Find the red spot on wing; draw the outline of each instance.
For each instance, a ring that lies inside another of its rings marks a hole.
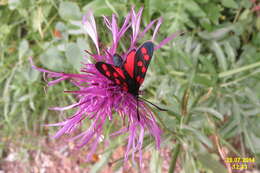
[[[147,54],[147,50],[144,46],[143,48],[142,46],[141,51],[143,54]]]
[[[143,82],[144,80],[145,79],[140,76],[137,76],[136,81],[141,85]]]
[[[102,69],[106,71],[108,70],[108,68],[106,64],[102,64]]]
[[[106,71],[106,74],[105,72],[106,76],[110,77],[111,75],[112,74],[108,71]]]
[[[147,62],[150,58],[149,55],[145,54],[147,55],[144,55],[144,58]]]
[[[127,55],[126,59],[126,63],[125,61],[124,67],[128,73],[133,79],[134,75],[134,63],[136,51],[134,50],[133,50]]]
[[[136,79],[139,83],[139,81],[141,77],[139,76],[138,75]]]
[[[137,66],[141,66],[139,67],[143,66],[143,62],[142,61],[138,61],[137,64]]]
[[[118,76],[119,75],[115,72],[114,71],[113,75],[116,79]]]
[[[121,80],[115,79],[116,84],[120,85],[121,82],[119,81]]]
[[[142,73],[145,73],[147,69],[144,67],[142,67]]]
[[[122,69],[117,67],[113,67],[118,74],[124,79],[126,79],[125,75],[124,74]]]

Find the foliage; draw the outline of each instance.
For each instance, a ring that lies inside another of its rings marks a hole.
[[[40,73],[30,68],[28,57],[32,55],[37,63],[45,68],[56,71],[78,72],[85,55],[84,50],[94,50],[87,37],[81,29],[81,17],[87,10],[92,9],[97,17],[116,13],[121,20],[134,3],[136,8],[144,6],[144,26],[151,20],[159,16],[164,18],[157,41],[176,31],[184,31],[184,35],[179,37],[156,53],[149,70],[143,88],[146,98],[163,106],[171,111],[165,112],[157,112],[157,119],[164,131],[162,148],[166,148],[173,151],[170,169],[174,169],[177,161],[185,172],[195,172],[200,170],[218,172],[225,169],[225,165],[221,156],[224,152],[226,156],[255,157],[259,163],[260,153],[260,136],[258,130],[260,126],[260,84],[259,80],[260,64],[260,19],[256,11],[252,11],[254,3],[248,0],[211,0],[159,1],[153,0],[135,1],[118,0],[114,1],[103,0],[86,1],[80,0],[74,1],[34,0],[1,0],[0,5],[0,84],[0,107],[2,111],[0,115],[1,140],[0,153],[4,153],[8,143],[21,140],[25,143],[31,140],[26,134],[46,135],[41,125],[46,123],[58,121],[57,113],[48,110],[49,107],[67,105],[76,101],[71,95],[64,94],[63,90],[72,87],[65,82],[58,86],[48,88],[48,94],[44,93],[45,83]],[[152,152],[150,172],[160,172],[163,158],[159,153]],[[111,156],[111,146],[104,154],[104,158],[92,168],[93,172],[99,170]],[[100,39],[108,43],[112,38],[99,30]],[[145,143],[147,149],[153,147],[153,140],[147,136]],[[122,141],[111,141],[112,148],[122,147]],[[27,151],[34,149],[30,146],[24,146]],[[107,131],[119,127],[112,127],[108,125]],[[98,25],[102,27],[103,23],[99,20]],[[72,112],[66,112],[65,117]],[[48,133],[52,134],[52,127]],[[124,46],[122,42],[122,50]]]

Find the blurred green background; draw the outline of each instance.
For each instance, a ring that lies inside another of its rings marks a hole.
[[[97,26],[100,40],[107,45],[111,42],[111,37],[102,20],[102,15],[109,16],[113,13],[117,14],[120,24],[133,5],[138,9],[144,6],[142,25],[143,29],[152,19],[162,16],[164,21],[158,34],[157,43],[176,31],[185,31],[184,35],[177,38],[156,52],[143,86],[145,93],[144,98],[169,108],[170,112],[159,112],[155,109],[157,120],[163,130],[162,150],[157,151],[154,147],[154,140],[147,135],[144,142],[144,156],[145,172],[170,172],[174,169],[178,172],[232,172],[232,164],[229,168],[223,159],[230,157],[255,158],[253,171],[260,169],[260,27],[260,18],[259,1],[249,0],[174,0],[170,1],[142,0],[96,0],[90,1],[76,0],[72,1],[56,0],[0,0],[0,170],[8,172],[39,172],[43,170],[57,172],[113,172],[122,170],[122,161],[125,146],[127,142],[123,136],[110,141],[110,146],[104,145],[100,147],[93,161],[87,164],[83,160],[88,148],[73,153],[73,143],[68,144],[62,140],[54,140],[49,137],[58,129],[53,127],[43,128],[43,124],[54,123],[62,120],[72,114],[73,110],[62,113],[48,110],[49,107],[70,105],[75,102],[76,98],[62,92],[72,87],[69,82],[63,82],[52,87],[47,88],[42,74],[32,69],[27,58],[31,55],[38,66],[54,71],[78,73],[82,61],[86,61],[84,50],[92,50],[93,46],[90,39],[81,30],[81,17],[91,8],[97,20]],[[111,122],[107,122],[106,134],[122,126],[118,124],[111,128]],[[132,164],[131,172],[138,172],[138,165]],[[120,157],[114,156],[114,151],[122,151]],[[87,128],[90,122],[85,121],[83,129]],[[146,39],[151,38],[153,32],[149,32]]]

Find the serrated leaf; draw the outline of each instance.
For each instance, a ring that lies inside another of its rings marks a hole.
[[[81,14],[79,6],[74,2],[61,2],[59,8],[59,15],[65,20],[80,20],[81,18]]]

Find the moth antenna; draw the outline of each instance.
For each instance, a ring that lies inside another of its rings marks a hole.
[[[158,109],[158,110],[163,111],[169,111],[166,109],[164,109],[160,107],[145,99],[140,97],[137,97],[144,101],[152,105]]]

